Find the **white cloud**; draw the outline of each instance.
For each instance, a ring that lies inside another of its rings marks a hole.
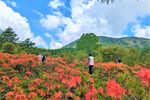
[[[35,44],[39,46],[44,46],[46,49],[48,47],[44,41],[42,37],[41,39],[41,36],[36,36],[38,37],[34,37],[30,38],[34,41],[33,42],[37,43]]]
[[[57,28],[58,30],[59,31],[55,34],[58,38],[59,36],[59,40],[63,45],[63,46],[75,40],[80,38],[80,36],[84,33],[94,33],[99,36],[105,36],[116,37],[116,38],[120,37],[124,37],[126,35],[122,35],[123,30],[125,30],[126,29],[128,24],[131,22],[135,24],[139,24],[141,20],[137,20],[137,17],[141,17],[142,18],[146,16],[146,15],[150,15],[150,11],[149,8],[150,4],[149,0],[139,0],[141,1],[134,0],[130,0],[116,1],[115,3],[111,4],[105,4],[101,3],[96,0],[71,0],[70,4],[71,8],[71,18],[63,16],[64,15],[46,15],[46,18],[41,19],[40,21],[43,26],[48,29]],[[61,30],[59,26],[64,26],[64,30]]]
[[[60,24],[61,26],[61,22],[60,18],[56,17],[58,16],[52,15],[46,15],[46,18],[42,18],[40,21],[41,25],[46,28],[48,29],[57,28]]]
[[[16,3],[17,2],[7,0],[6,2],[9,4],[10,4],[14,7],[18,7]]]
[[[132,30],[132,32],[134,32],[136,37],[138,37],[149,38],[150,40],[150,26],[147,26],[141,27],[141,25],[135,25]]]
[[[59,0],[52,0],[54,1],[51,0],[51,2],[49,2],[48,6],[54,8],[52,9],[57,9],[58,7],[63,6],[64,7],[65,6],[64,3]]]
[[[31,10],[33,11],[41,17],[45,16],[41,13],[35,10]]]
[[[5,2],[0,1],[0,8],[1,6],[0,13],[0,27],[3,31],[4,30],[10,26],[11,26],[16,33],[20,39],[21,40],[25,40],[27,38],[31,38],[32,41],[36,43],[36,45],[40,45],[45,47],[47,46],[43,40],[40,36],[34,37],[34,33],[31,32],[29,24],[27,19],[19,14],[19,13],[14,11],[4,3]]]
[[[51,12],[55,15],[58,16],[62,16],[62,13],[57,11],[58,12]]]
[[[44,35],[47,37],[51,38],[53,36],[51,35],[50,34],[46,32]]]
[[[62,47],[63,45],[60,43],[56,41],[52,40],[52,42],[50,44],[50,49],[58,49]]]

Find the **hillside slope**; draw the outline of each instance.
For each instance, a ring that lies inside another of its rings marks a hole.
[[[103,36],[99,36],[99,43],[103,43],[101,44],[105,47],[109,45],[116,45],[114,44],[119,45],[123,45],[127,47],[128,48],[134,47],[139,48],[143,48],[145,46],[150,46],[150,39],[145,38],[131,37],[116,38],[107,37]],[[76,46],[76,43],[79,39],[75,41],[74,41],[67,45],[62,48],[71,48]]]

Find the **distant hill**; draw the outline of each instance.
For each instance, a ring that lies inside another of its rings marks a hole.
[[[116,45],[114,44],[119,45],[123,45],[127,47],[128,48],[133,48],[131,47],[139,48],[143,48],[145,46],[150,46],[150,39],[144,38],[133,37],[129,37],[115,38],[107,37],[103,36],[99,36],[99,43],[102,43],[103,47],[105,47],[109,45]],[[76,43],[79,39],[75,41],[74,41],[67,45],[62,48],[72,48],[76,46]]]

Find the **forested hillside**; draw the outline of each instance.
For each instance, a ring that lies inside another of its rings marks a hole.
[[[136,48],[140,48],[140,49],[146,46],[150,46],[150,39],[145,38],[131,37],[116,38],[107,37],[103,36],[99,36],[98,38],[99,38],[98,42],[101,43],[102,43],[103,47],[105,47],[109,45],[123,45],[127,47],[127,48],[131,48],[135,47]],[[75,47],[76,45],[76,43],[79,39],[75,41],[74,41],[71,43],[63,47],[63,48],[70,47]]]

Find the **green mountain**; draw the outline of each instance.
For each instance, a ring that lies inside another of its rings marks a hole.
[[[145,46],[150,46],[150,39],[144,38],[133,37],[129,37],[115,38],[107,37],[103,36],[99,36],[99,43],[102,43],[103,47],[105,47],[109,45],[116,45],[114,44],[119,45],[123,45],[127,47],[128,48],[133,48],[131,47],[139,48],[143,48]],[[76,46],[76,43],[79,39],[75,41],[74,41],[67,45],[62,48],[72,48]]]

